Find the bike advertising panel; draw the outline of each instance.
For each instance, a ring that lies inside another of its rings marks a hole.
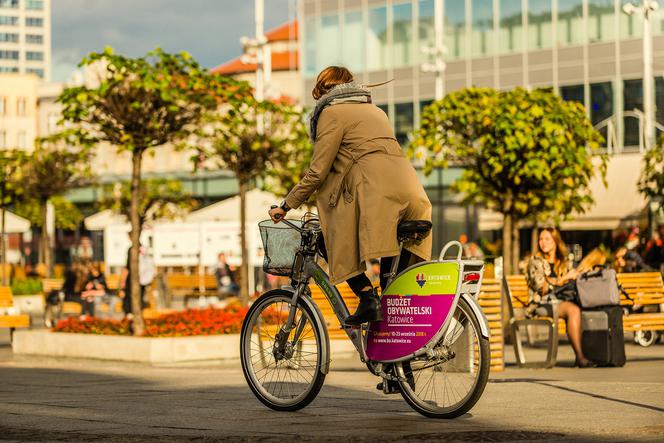
[[[423,347],[440,330],[449,314],[456,294],[459,276],[459,264],[452,262],[429,262],[409,270],[394,280],[386,289],[381,301],[384,320],[370,324],[367,346],[367,356],[374,361],[394,360],[409,355]]]

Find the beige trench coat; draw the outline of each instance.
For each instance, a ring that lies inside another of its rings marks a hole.
[[[365,271],[369,259],[399,255],[399,247],[396,236],[397,223],[404,220],[431,220],[431,204],[411,164],[397,142],[385,112],[372,104],[344,103],[329,106],[323,110],[319,118],[313,156],[308,170],[300,182],[291,191],[285,200],[289,207],[297,208],[317,190],[317,206],[323,235],[328,253],[331,282],[337,284]],[[420,244],[407,245],[406,249],[424,260],[430,260],[432,243],[430,234]]]

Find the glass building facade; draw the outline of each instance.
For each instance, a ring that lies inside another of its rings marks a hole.
[[[566,99],[579,101],[584,104],[592,121],[606,137],[613,136],[615,151],[639,149],[639,122],[633,111],[643,109],[642,84],[642,19],[636,15],[627,15],[621,9],[629,0],[443,0],[443,36],[446,53],[445,88],[446,92],[467,86],[487,86],[503,89],[517,87],[552,87]],[[417,126],[422,102],[433,99],[434,81],[432,74],[422,72],[420,66],[430,57],[421,50],[434,44],[434,0],[302,0],[300,8],[303,24],[301,38],[304,63],[305,90],[309,90],[317,73],[326,66],[340,64],[349,67],[362,81],[371,82],[394,78],[394,83],[376,90],[375,101],[385,108],[401,142],[406,142],[408,131]],[[664,12],[658,11],[653,21],[654,66],[664,66]],[[664,84],[656,78],[656,103],[662,101]]]
[[[442,0],[442,13],[445,71],[443,75],[445,92],[472,86],[485,86],[499,89],[549,87],[566,99],[583,103],[592,122],[604,136],[612,152],[639,151],[641,143],[638,114],[644,109],[643,87],[642,18],[638,15],[626,15],[622,8],[630,0]],[[390,84],[374,89],[374,102],[388,114],[400,142],[407,143],[409,131],[418,126],[421,109],[434,98],[434,74],[422,71],[421,64],[431,60],[421,49],[434,45],[434,0],[300,0],[299,8],[305,91],[311,91],[317,73],[328,65],[337,64],[347,66],[361,82],[371,83],[394,79]],[[475,211],[458,205],[448,188],[456,172],[444,170],[422,179],[434,205],[434,221],[442,222],[434,234],[434,241],[456,239],[455,227],[473,237]],[[664,66],[664,9],[654,13],[652,24],[655,83],[654,96],[649,98],[655,107],[657,121],[664,125],[664,78],[658,67]]]

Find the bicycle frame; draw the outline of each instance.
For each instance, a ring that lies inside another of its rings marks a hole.
[[[293,292],[289,317],[283,327],[279,347],[284,346],[287,338],[294,327],[295,309],[298,299],[302,298],[312,306],[312,310],[317,313],[319,322],[325,327],[325,322],[319,308],[310,297],[304,297],[311,277],[328,300],[343,329],[359,353],[362,362],[369,363],[394,363],[409,360],[427,354],[432,355],[434,347],[446,333],[457,305],[459,298],[463,297],[471,308],[479,321],[482,336],[489,338],[489,329],[487,320],[473,295],[479,291],[483,274],[483,261],[461,260],[461,245],[457,242],[450,242],[443,248],[438,261],[432,261],[415,264],[402,271],[398,276],[393,276],[396,266],[393,267],[392,274],[386,289],[386,294],[389,294],[389,289],[403,276],[415,269],[432,264],[439,265],[450,264],[457,267],[457,279],[453,294],[447,294],[453,299],[447,310],[444,321],[435,334],[428,339],[425,344],[413,352],[408,353],[397,358],[371,360],[367,354],[368,327],[346,326],[345,321],[350,314],[344,301],[336,287],[330,283],[329,276],[316,262],[316,255],[310,254],[302,254],[295,258],[294,263],[297,268],[298,279],[294,286],[289,286],[282,288]],[[464,269],[467,266],[479,268],[479,278],[473,281],[475,292],[464,280]],[[456,260],[444,260],[445,253],[452,246],[457,246],[459,250]],[[328,371],[329,356],[325,355],[322,360],[326,363],[324,372]],[[294,343],[299,339],[299,331],[295,331]],[[285,220],[287,224],[296,229],[301,230]],[[298,259],[304,260],[298,263]]]

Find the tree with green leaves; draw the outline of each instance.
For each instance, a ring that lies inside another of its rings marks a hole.
[[[139,223],[141,231],[145,224],[160,219],[173,219],[189,212],[197,206],[196,200],[184,190],[181,181],[159,178],[141,180],[140,186]],[[130,220],[131,194],[130,182],[125,181],[103,186],[102,195],[97,204],[99,210],[109,209],[115,213],[123,215]]]
[[[39,211],[41,223],[40,252],[40,259],[45,264],[49,277],[53,270],[53,263],[50,238],[47,227],[47,208],[54,198],[62,195],[75,188],[90,184],[94,178],[90,164],[92,157],[89,147],[72,148],[69,143],[71,133],[63,132],[46,138],[36,140],[36,145],[34,150],[29,156],[24,168],[26,193],[29,198],[36,201]]]
[[[247,304],[249,299],[248,284],[248,257],[246,231],[246,194],[250,187],[256,185],[258,180],[263,180],[267,177],[281,177],[280,186],[287,186],[287,180],[293,179],[298,170],[302,167],[298,160],[310,149],[306,127],[301,110],[287,103],[256,100],[252,87],[247,83],[241,82],[237,91],[238,100],[226,104],[207,114],[199,135],[202,141],[197,146],[198,154],[194,159],[197,165],[207,168],[213,168],[232,171],[238,180],[240,201],[240,224],[242,260],[240,271],[240,295],[243,303]]]
[[[659,139],[657,144],[651,149],[646,152],[643,159],[643,168],[639,179],[638,186],[639,191],[648,199],[658,205],[658,210],[664,210],[664,134]]]
[[[83,86],[65,89],[58,100],[62,105],[63,120],[77,129],[81,142],[109,143],[121,151],[130,152],[132,160],[130,213],[131,233],[130,265],[133,320],[133,330],[136,335],[142,335],[144,328],[140,298],[138,263],[140,231],[141,177],[142,161],[146,152],[168,144],[175,145],[184,140],[193,132],[205,111],[214,108],[233,98],[235,81],[221,76],[212,75],[205,70],[187,53],[171,54],[157,49],[142,57],[132,58],[117,54],[109,47],[102,52],[91,54],[81,62],[81,66],[95,65],[102,67],[99,84],[93,87]]]
[[[84,218],[82,213],[77,206],[64,196],[55,196],[50,199],[50,203],[53,207],[54,213],[54,224],[56,229],[77,230]],[[17,214],[29,220],[32,226],[43,228],[43,223],[42,212],[39,200],[34,198],[29,198],[19,203],[15,206]]]
[[[576,213],[583,213],[594,203],[588,185],[598,170],[604,179],[606,171],[606,155],[592,155],[598,151],[603,137],[592,127],[581,104],[574,102],[566,102],[549,89],[497,91],[489,88],[470,88],[454,92],[424,108],[421,117],[421,126],[414,134],[414,140],[409,149],[411,156],[424,156],[424,173],[428,174],[436,167],[459,166],[463,168],[462,176],[454,183],[453,189],[463,195],[463,203],[483,205],[504,214],[503,249],[505,274],[516,271],[519,255],[519,222],[536,218],[556,221]]]
[[[8,149],[0,150],[0,253],[1,259],[0,264],[2,276],[2,283],[5,287],[9,284],[7,272],[5,234],[6,236],[6,210],[10,207],[20,204],[24,197],[23,175],[22,174],[26,156],[24,151]]]

